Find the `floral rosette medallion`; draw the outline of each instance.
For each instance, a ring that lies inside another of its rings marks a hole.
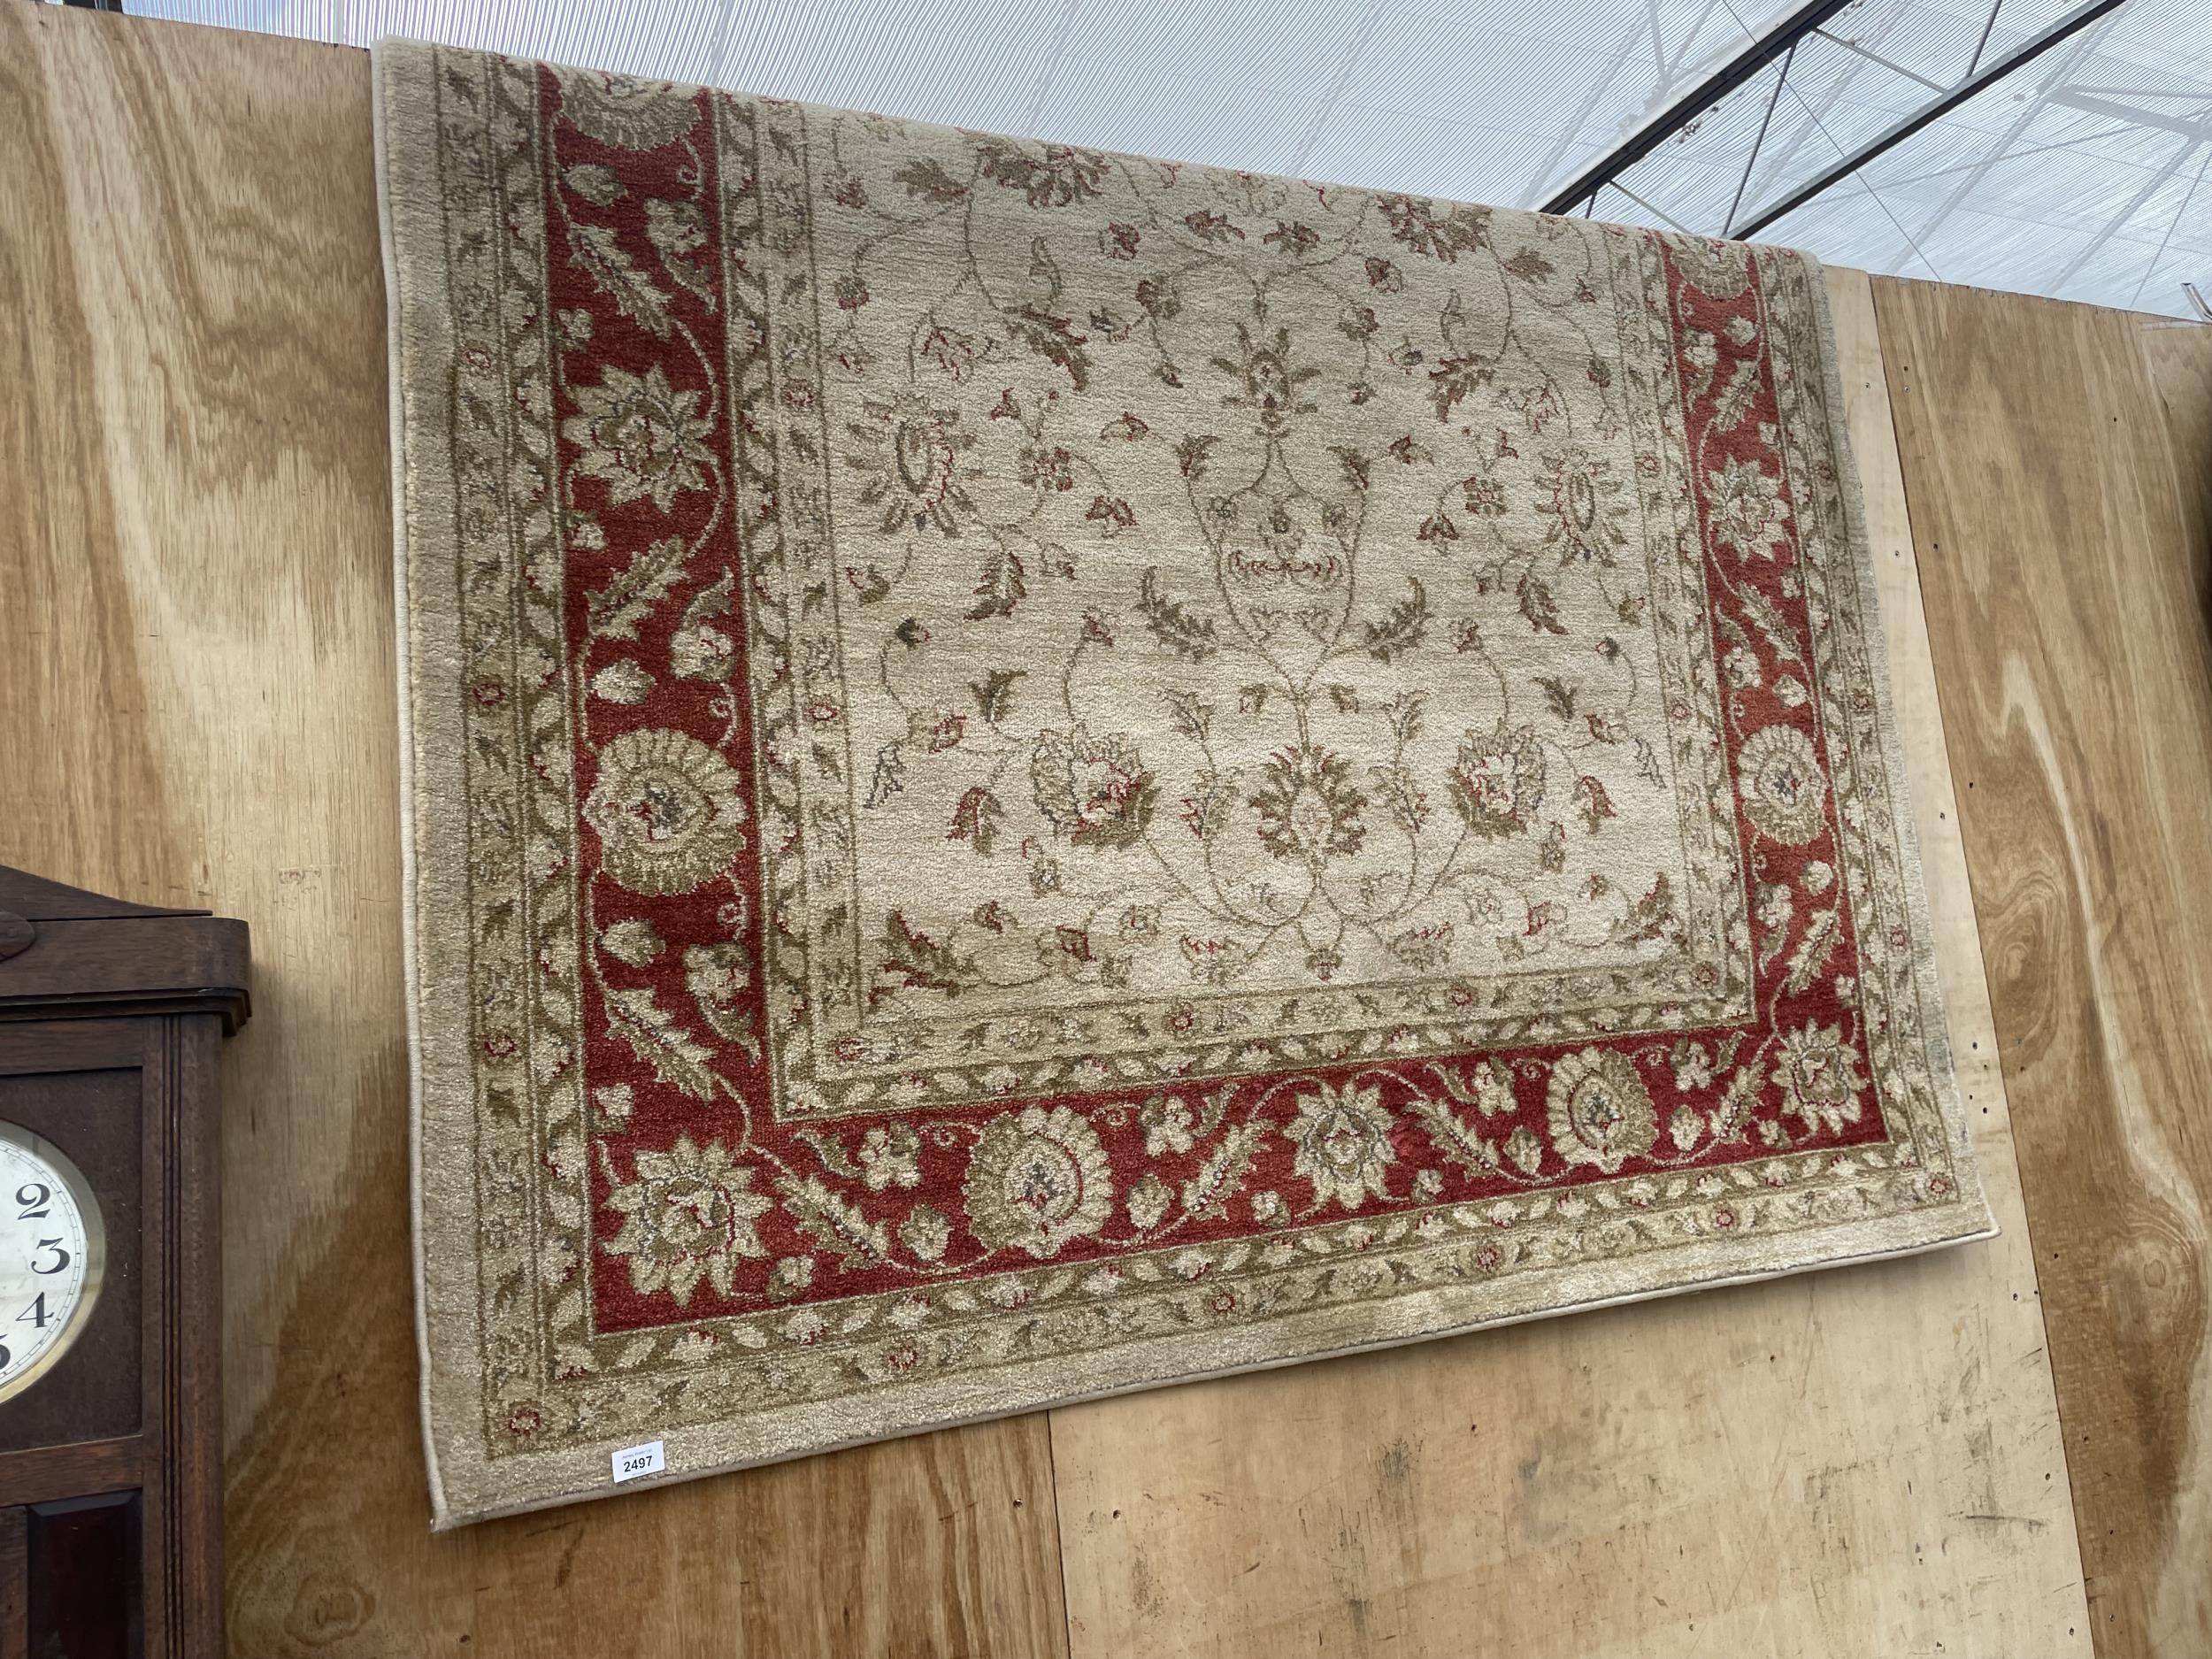
[[[1940,1244],[1987,1232],[1952,1080],[1818,268],[1796,254],[991,136],[396,42],[379,49],[380,135],[393,319],[422,1366],[438,1520],[446,1525],[609,1490],[611,1449],[659,1439],[672,1479],[1124,1388]]]

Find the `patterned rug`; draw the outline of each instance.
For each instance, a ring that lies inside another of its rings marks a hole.
[[[441,1525],[614,1490],[612,1453],[657,1440],[671,1479],[1071,1399],[1951,1242],[1991,1230],[1956,1105],[1819,269],[1799,254],[1089,151],[392,42],[377,68],[394,348],[423,1386]]]

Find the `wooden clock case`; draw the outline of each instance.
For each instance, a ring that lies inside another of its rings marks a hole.
[[[218,1078],[219,1047],[248,1018],[247,926],[208,914],[133,905],[0,867],[0,1118],[43,1136],[77,1165],[96,1194],[106,1233],[102,1286],[72,1344],[35,1383],[0,1403],[0,1659],[35,1654],[210,1656],[222,1652],[222,1466]]]

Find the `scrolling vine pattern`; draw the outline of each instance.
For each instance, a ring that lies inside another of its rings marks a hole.
[[[529,120],[545,224],[549,440],[562,553],[518,578],[557,596],[564,641],[470,687],[478,713],[567,737],[568,753],[525,743],[523,789],[568,800],[567,831],[528,841],[527,879],[577,896],[572,955],[547,928],[534,972],[574,999],[580,1041],[556,1050],[509,1021],[479,1023],[487,1074],[547,1083],[536,1267],[563,1286],[542,1319],[562,1378],[646,1376],[715,1345],[847,1352],[775,1371],[772,1393],[831,1387],[837,1362],[877,1378],[1128,1340],[1164,1320],[1267,1318],[1324,1258],[1382,1247],[1481,1271],[1815,1217],[1846,1174],[1902,1203],[1950,1190],[1916,1125],[1935,1109],[1909,989],[1911,944],[1834,469],[1803,438],[1815,342],[1777,337],[1767,289],[1804,283],[1787,256],[849,118],[541,70]],[[906,1029],[939,1018],[989,1051],[949,1087],[912,1061]],[[781,1057],[812,1048],[863,1079],[831,1115]],[[511,1440],[584,1430],[509,1389],[487,1397]],[[1238,1025],[1209,995],[1256,987],[1313,1031]],[[1167,1060],[1139,1081],[1097,1033],[1125,1002],[1128,1041]],[[1453,1010],[1518,1020],[1508,1044],[1448,1041]],[[1056,1087],[1006,1059],[1070,1008],[1100,1010],[1040,1040]],[[1588,1216],[1606,1224],[1505,1245],[1471,1235]],[[951,1334],[972,1314],[1041,1309],[987,1340]],[[1363,1271],[1298,1296],[1386,1294]],[[1732,1019],[1701,1018],[1732,995],[1731,952],[1751,964]],[[858,926],[887,870],[905,895]],[[1402,980],[1430,1018],[1384,999]]]

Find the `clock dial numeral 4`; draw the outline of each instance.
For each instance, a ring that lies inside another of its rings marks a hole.
[[[82,1177],[63,1151],[13,1123],[0,1122],[0,1397],[3,1401],[35,1384],[84,1327],[87,1312],[98,1292],[104,1251],[97,1205]]]

